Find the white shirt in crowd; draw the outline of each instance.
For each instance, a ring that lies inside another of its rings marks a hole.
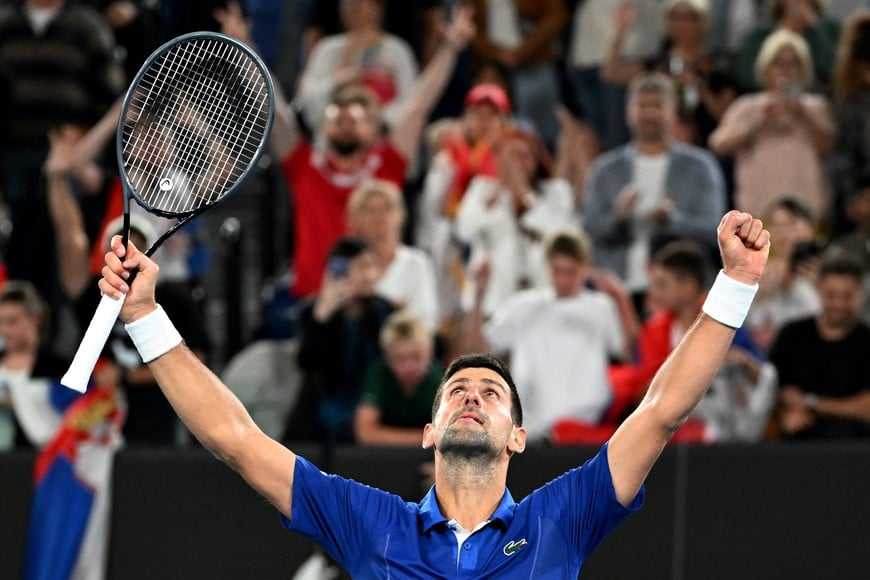
[[[400,244],[393,260],[383,273],[376,286],[376,292],[385,298],[407,308],[420,319],[430,331],[436,331],[439,323],[435,273],[431,258],[422,250]]]
[[[633,183],[639,192],[639,198],[634,208],[633,218],[636,220],[635,237],[628,251],[626,267],[626,286],[630,292],[637,292],[644,291],[649,284],[647,266],[650,256],[651,229],[643,216],[656,207],[663,201],[666,195],[665,186],[669,160],[669,156],[665,154],[650,156],[638,154],[634,159],[634,176]]]
[[[319,127],[322,121],[324,112],[335,88],[334,73],[339,67],[348,43],[348,34],[336,34],[322,39],[313,48],[299,82],[298,98],[303,105],[307,122],[313,127]],[[383,118],[390,125],[405,103],[418,72],[418,68],[413,53],[407,43],[401,38],[385,33],[377,54],[377,65],[389,73],[395,82],[396,96],[383,110]]]
[[[574,297],[557,298],[551,287],[523,291],[511,296],[484,326],[484,334],[495,353],[509,353],[512,374],[518,388],[524,411],[524,424],[531,438],[546,437],[557,419],[572,418],[593,424],[598,423],[610,404],[612,397],[607,371],[610,358],[621,356],[625,340],[616,304],[609,295],[586,288]]]
[[[471,245],[470,273],[479,260],[486,259],[490,260],[490,278],[483,305],[484,314],[489,315],[502,305],[509,296],[524,287],[542,287],[549,284],[549,276],[542,241],[546,235],[558,229],[575,226],[574,199],[570,184],[562,179],[543,180],[538,185],[533,205],[518,217],[511,191],[500,189],[497,179],[478,175],[471,182],[461,202],[456,219],[456,236]],[[475,289],[470,275],[465,284],[463,300],[465,309],[470,308]]]
[[[572,68],[587,68],[598,67],[602,65],[612,42],[615,26],[615,14],[620,2],[613,0],[586,0],[577,4],[573,16],[572,32],[568,49],[568,62]],[[627,34],[622,56],[632,60],[642,59],[653,55],[658,51],[662,28],[662,16],[659,2],[655,0],[635,0],[634,4],[637,11],[636,23]]]

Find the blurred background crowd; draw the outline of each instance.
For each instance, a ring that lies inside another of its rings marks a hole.
[[[715,232],[721,216],[731,207],[761,216],[772,235],[771,258],[754,305],[708,394],[674,439],[690,443],[860,438],[870,435],[870,12],[868,3],[855,0],[184,0],[93,1],[26,0],[0,3],[0,183],[3,286],[0,291],[0,449],[45,446],[74,396],[58,384],[100,297],[96,285],[108,237],[120,230],[121,194],[113,144],[120,96],[148,55],[167,39],[193,30],[220,30],[250,44],[263,57],[282,91],[269,153],[244,191],[173,236],[157,254],[162,273],[157,296],[192,349],[237,393],[263,429],[280,440],[417,446],[446,360],[461,353],[486,351],[506,357],[521,393],[530,437],[554,445],[602,443],[641,399],[653,375],[697,315],[719,266]],[[121,328],[112,336],[91,382],[114,396],[125,413],[124,435],[127,445],[193,445]],[[133,242],[146,247],[171,224],[134,208]]]

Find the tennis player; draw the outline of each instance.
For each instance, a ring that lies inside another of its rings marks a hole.
[[[473,355],[460,358],[448,367],[434,403],[432,422],[422,430],[422,447],[435,449],[435,484],[419,504],[407,503],[396,496],[323,472],[264,434],[230,391],[192,354],[153,296],[159,268],[132,245],[126,253],[118,236],[113,240],[100,283],[102,293],[114,297],[129,293],[120,315],[134,342],[178,414],[203,445],[238,472],[280,511],[284,525],[309,537],[326,549],[354,578],[576,578],[585,559],[615,526],[643,504],[643,482],[671,435],[701,399],[748,310],[768,255],[770,234],[748,214],[731,211],[724,216],[717,231],[724,266],[711,289],[699,317],[655,377],[643,402],[591,460],[555,479],[516,504],[505,486],[510,457],[524,451],[526,438],[517,391],[506,368],[493,357]],[[140,271],[131,290],[124,281],[130,269]]]

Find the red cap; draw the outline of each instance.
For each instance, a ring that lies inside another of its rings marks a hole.
[[[505,91],[499,86],[493,83],[483,83],[475,86],[468,92],[463,103],[465,108],[482,103],[487,102],[493,105],[497,110],[503,114],[508,114],[511,110],[510,101]]]

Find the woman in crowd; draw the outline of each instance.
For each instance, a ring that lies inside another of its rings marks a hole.
[[[297,96],[304,108],[308,122],[313,127],[319,126],[324,112],[332,94],[336,89],[349,84],[362,84],[375,94],[383,108],[384,119],[389,125],[402,106],[418,73],[417,65],[410,47],[400,38],[384,32],[381,22],[385,0],[341,0],[340,13],[346,32],[323,38],[313,48],[299,82],[299,90]]]
[[[627,4],[618,10],[616,25],[617,32],[602,74],[611,82],[627,85],[635,76],[644,70],[656,70],[669,75],[674,81],[678,95],[678,120],[674,134],[678,140],[703,146],[728,107],[737,96],[737,87],[731,71],[732,64],[726,54],[709,51],[707,40],[710,24],[710,8],[708,0],[668,0],[664,7],[665,36],[658,54],[648,62],[629,61],[622,58],[624,41],[628,28],[634,25],[635,16],[632,7]]]
[[[813,82],[813,68],[807,44],[801,36],[788,30],[778,30],[766,39],[756,62],[756,75],[764,90],[743,96],[734,102],[709,140],[710,148],[719,155],[734,155],[736,188],[734,198],[736,209],[761,216],[775,199],[791,194],[808,207],[815,221],[824,222],[830,216],[831,198],[824,162],[825,156],[832,150],[835,136],[834,124],[825,97],[807,93]]]
[[[421,319],[430,332],[435,332],[439,323],[435,274],[431,259],[424,251],[402,243],[402,234],[406,216],[406,208],[400,191],[396,185],[387,181],[374,179],[364,183],[353,192],[348,202],[349,222],[355,233],[368,243],[372,250],[380,273],[375,289],[378,294],[390,300],[398,307],[405,307]]]
[[[801,36],[807,43],[808,51],[815,73],[813,81],[810,86],[819,91],[827,90],[830,82],[840,27],[837,20],[826,15],[824,9],[825,0],[769,0],[768,4],[770,17],[761,21],[746,34],[739,46],[737,58],[737,78],[743,91],[756,91],[765,84],[755,75],[755,62],[768,36],[777,31],[786,30]]]
[[[456,219],[456,233],[470,248],[470,272],[483,260],[489,261],[491,268],[490,280],[483,304],[483,313],[488,316],[511,294],[524,287],[536,287],[546,285],[549,279],[541,241],[548,233],[572,225],[575,220],[573,192],[568,182],[560,178],[551,179],[552,162],[544,146],[530,130],[519,126],[511,126],[502,133],[496,147],[497,177],[478,176],[472,180],[462,200]],[[465,284],[466,298],[473,296],[473,276],[467,275]]]
[[[771,234],[772,251],[756,297],[746,321],[746,326],[759,346],[766,351],[772,343],[779,329],[788,322],[817,314],[820,308],[820,302],[815,286],[815,274],[821,247],[815,236],[816,225],[810,212],[801,202],[792,197],[783,197],[775,202],[767,212],[765,222]]]

